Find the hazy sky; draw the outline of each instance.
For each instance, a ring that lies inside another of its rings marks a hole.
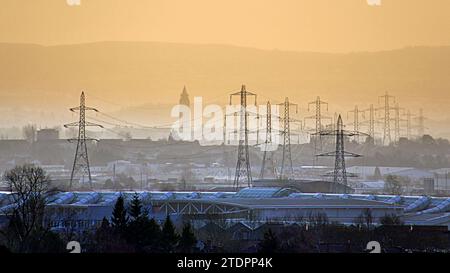
[[[13,112],[13,119],[3,119],[12,124],[35,117],[45,121],[59,117],[77,103],[80,90],[88,90],[89,102],[96,106],[102,106],[94,97],[105,98],[124,107],[154,102],[176,103],[183,85],[187,85],[191,95],[215,96],[239,88],[243,82],[261,94],[282,99],[287,96],[303,105],[318,95],[341,109],[352,109],[353,105],[375,103],[378,96],[388,90],[417,113],[419,106],[423,107],[427,116],[445,121],[446,126],[429,126],[443,128],[439,134],[450,136],[448,101],[448,71],[450,57],[448,48],[413,51],[406,50],[399,53],[359,54],[332,56],[317,54],[301,54],[216,47],[182,47],[164,44],[140,45],[136,43],[104,44],[98,45],[42,48],[29,46],[2,45],[0,64],[0,111],[6,115]],[[381,6],[370,6],[367,0],[81,0],[81,5],[73,6],[67,4],[78,0],[0,0],[0,43],[31,43],[45,45],[74,44],[103,41],[153,41],[198,44],[224,44],[266,49],[325,52],[377,51],[416,46],[450,46],[450,0],[381,0]],[[34,105],[43,115],[19,111],[15,107],[29,108]],[[51,105],[59,108],[50,111]]]
[[[0,42],[17,42],[45,44],[77,43],[110,40],[133,41],[154,41],[196,43],[218,43],[269,49],[278,49],[338,52],[370,50],[381,50],[420,45],[450,45],[450,0],[382,0],[382,6],[369,6],[366,0],[131,0],[81,0],[81,6],[69,6],[66,0],[2,0],[0,10]]]

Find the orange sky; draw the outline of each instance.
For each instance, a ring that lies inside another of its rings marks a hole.
[[[31,103],[37,104],[39,111],[50,111],[50,104],[59,106],[54,117],[76,103],[80,90],[89,90],[89,98],[106,97],[111,101],[134,105],[150,103],[175,103],[183,85],[187,85],[191,95],[208,95],[212,97],[239,87],[242,82],[259,93],[282,100],[286,96],[304,105],[318,94],[345,113],[356,104],[366,107],[370,103],[377,103],[377,97],[388,90],[399,98],[402,106],[411,107],[416,113],[419,106],[423,107],[427,116],[441,120],[446,126],[429,126],[445,130],[438,134],[450,136],[448,101],[450,54],[449,48],[409,49],[398,52],[338,55],[287,53],[282,50],[341,53],[359,51],[378,51],[417,46],[450,46],[450,0],[382,0],[382,6],[369,6],[366,0],[81,0],[81,6],[69,6],[66,0],[0,0],[0,43],[31,43],[45,45],[74,44],[103,41],[153,41],[195,44],[226,44],[270,50],[264,51],[225,47],[185,46],[174,44],[106,43],[80,46],[40,47],[1,45],[0,57],[0,107],[29,107]],[[31,114],[22,116],[22,120],[27,120]],[[29,99],[33,94],[41,99]],[[47,105],[42,109],[42,98]],[[71,97],[63,101],[62,95]],[[154,94],[166,94],[156,98]],[[283,91],[277,91],[281,85]]]
[[[110,40],[133,41],[161,41],[191,43],[218,43],[269,49],[277,49],[337,52],[390,49],[418,45],[450,45],[450,0],[382,0],[381,7],[370,7],[365,0],[131,0],[81,0],[81,6],[69,6],[65,0],[2,0],[0,11],[0,42],[17,42],[45,44],[77,43]]]

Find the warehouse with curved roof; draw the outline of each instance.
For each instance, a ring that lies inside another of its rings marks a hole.
[[[307,221],[312,217],[318,215],[324,215],[331,221],[346,224],[352,224],[357,217],[369,210],[376,225],[382,217],[388,215],[397,215],[408,225],[427,225],[450,226],[450,198],[443,198],[424,196],[405,196],[350,194],[302,193],[290,188],[269,188],[257,187],[243,189],[237,192],[159,192],[147,191],[137,192],[144,205],[149,210],[149,216],[162,221],[168,214],[175,220],[202,220],[214,217],[228,220],[245,222],[250,221],[290,222]],[[48,197],[47,211],[58,211],[52,214],[52,226],[57,227],[69,221],[80,223],[80,229],[99,225],[103,218],[110,219],[113,207],[118,197],[123,196],[127,204],[136,192],[120,192],[100,191],[97,192],[60,192]],[[7,213],[15,207],[13,193],[0,192],[0,224],[5,222]]]

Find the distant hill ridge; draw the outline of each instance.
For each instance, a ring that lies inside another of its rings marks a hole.
[[[450,113],[448,109],[450,84],[450,46],[440,47],[414,47],[377,52],[331,53],[267,50],[225,45],[200,45],[154,42],[100,42],[81,44],[48,46],[0,43],[0,92],[2,96],[0,107],[32,105],[37,108],[50,108],[55,105],[76,105],[80,90],[87,90],[87,96],[100,98],[120,104],[125,109],[131,105],[142,105],[153,103],[173,104],[177,102],[183,86],[187,85],[190,97],[201,95],[217,103],[227,103],[228,94],[239,89],[244,82],[249,89],[259,94],[259,101],[262,105],[267,99],[282,101],[286,96],[304,108],[306,103],[319,96],[330,103],[331,111],[347,112],[357,104],[365,108],[371,103],[377,104],[378,96],[387,91],[396,96],[401,105],[416,111],[422,106],[429,117],[444,120]]]

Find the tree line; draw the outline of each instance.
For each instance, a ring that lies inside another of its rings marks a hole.
[[[125,201],[123,197],[119,196],[115,204],[110,220],[104,218],[100,226],[85,243],[88,252],[112,253],[125,252],[158,253],[173,253],[177,252],[184,253],[191,253],[197,251],[196,245],[197,241],[190,223],[186,222],[183,226],[181,233],[177,233],[175,226],[170,217],[167,216],[162,226],[153,218],[149,218],[147,210],[143,206],[138,194],[135,194],[130,202],[129,208],[125,208]]]
[[[0,227],[0,251],[24,253],[53,252],[66,252],[65,242],[74,237],[72,233],[64,235],[53,231],[49,223],[52,216],[46,208],[51,196],[59,191],[50,187],[50,179],[43,169],[30,163],[22,166],[18,166],[6,172],[3,177],[12,193],[7,197],[12,199],[11,205],[4,211],[6,219],[1,222],[5,225]],[[188,253],[196,251],[197,240],[194,234],[190,223],[186,221],[179,235],[169,215],[161,226],[154,218],[150,219],[137,193],[132,199],[128,208],[126,208],[123,196],[119,197],[116,202],[110,219],[104,218],[99,228],[92,232],[88,230],[77,236],[87,252],[159,252],[164,253],[181,252]],[[56,217],[69,217],[65,213]]]

